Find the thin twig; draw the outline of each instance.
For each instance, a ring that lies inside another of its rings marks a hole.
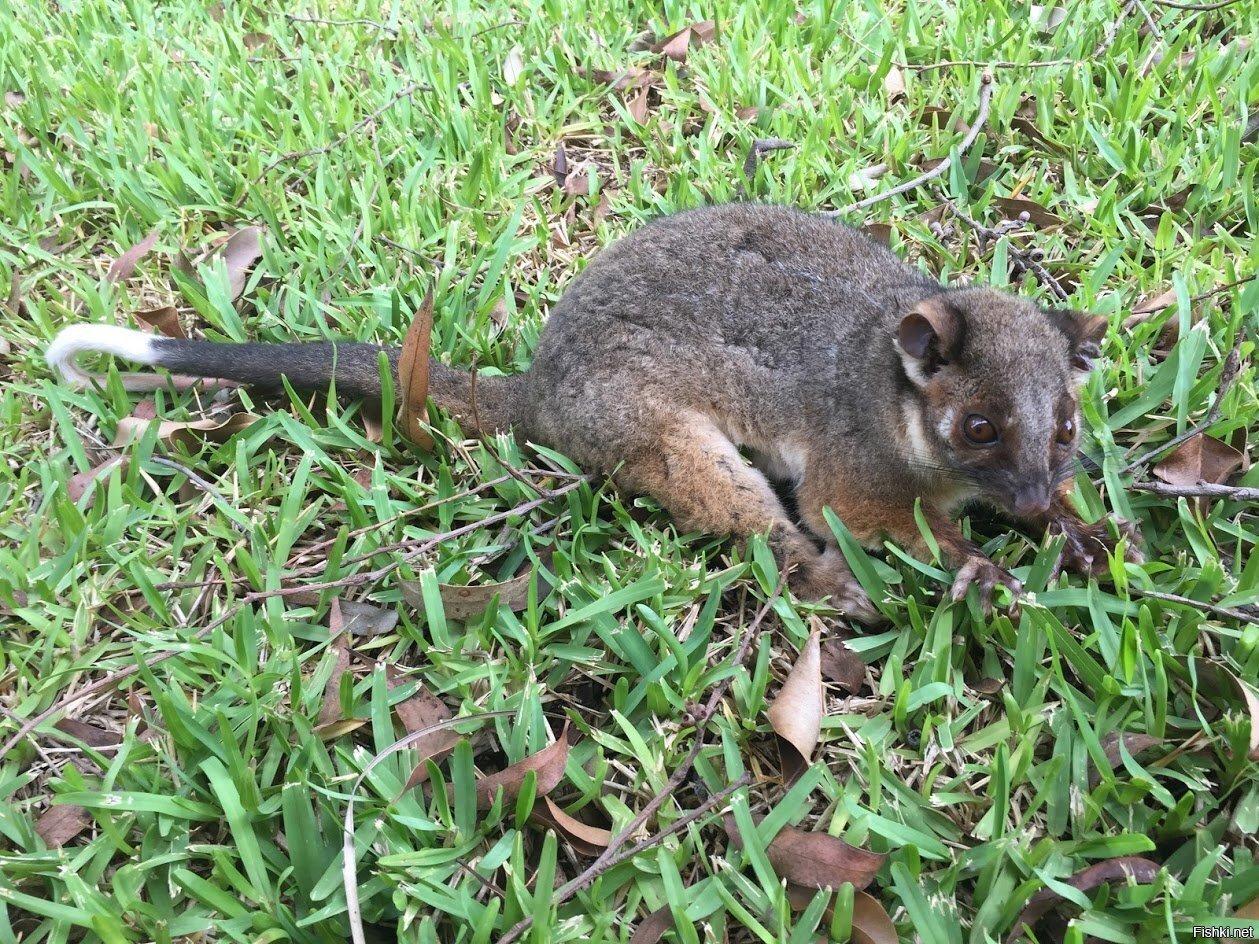
[[[265,166],[254,181],[258,182],[277,166],[290,161],[327,154],[339,147],[362,129],[375,122],[381,115],[404,99],[408,98],[418,91],[433,91],[430,85],[412,81],[393,95],[391,99],[336,138],[329,144],[323,147],[285,153]]]
[[[196,486],[211,497],[215,503],[228,512],[229,516],[236,512],[220,492],[209,482],[187,467],[167,457],[152,455],[149,460],[154,464],[175,470],[183,475]]]
[[[961,67],[970,67],[988,69],[1050,68],[1065,65],[1075,65],[1080,64],[1079,60],[1066,58],[1053,60],[1025,62],[1001,61],[982,62],[973,60],[955,60],[924,64],[914,64],[902,63],[898,65],[900,69],[920,72],[930,71],[939,69]]]
[[[1117,36],[1120,27],[1130,13],[1134,5],[1134,0],[1128,0],[1121,9],[1117,17],[1109,24],[1102,41],[1093,52],[1092,58],[1097,59],[1112,46]]]
[[[1177,485],[1159,482],[1131,483],[1130,489],[1157,495],[1162,497],[1209,498],[1251,503],[1259,502],[1259,488],[1254,487],[1234,486],[1206,483],[1199,483],[1192,485]]]
[[[1124,475],[1145,464],[1159,455],[1169,451],[1208,429],[1217,422],[1221,415],[1224,399],[1240,372],[1240,347],[1246,336],[1239,331],[1235,344],[1225,360],[1216,389],[1215,398],[1204,420],[1168,441],[1148,451],[1119,470],[1117,475]]]
[[[657,811],[689,776],[692,768],[704,744],[704,734],[707,726],[734,678],[732,673],[718,684],[696,720],[694,738],[688,753],[664,787],[610,842],[602,854],[584,871],[554,892],[551,899],[551,905],[562,904],[606,872],[615,862],[624,861],[620,849]],[[785,588],[786,580],[784,576],[754,618],[731,664],[739,664],[759,631],[760,626]],[[533,926],[533,916],[526,916],[499,938],[498,944],[510,944],[518,939]],[[645,848],[661,839],[654,836],[641,841],[639,845]]]
[[[939,164],[920,176],[882,193],[864,199],[844,209],[829,211],[821,214],[828,217],[835,217],[853,213],[914,189],[930,180],[940,176],[952,165],[954,153],[950,152]],[[977,114],[967,134],[957,149],[957,157],[962,159],[987,122],[990,102],[995,84],[993,75],[988,71],[981,76],[980,97]]]
[[[289,14],[285,14],[285,19],[291,22],[336,26],[347,26],[362,25],[371,27],[388,33],[395,38],[399,36],[399,31],[395,28],[373,20],[363,18],[345,19],[325,19]]]
[[[1174,0],[1152,0],[1157,5],[1176,9],[1194,11],[1209,11],[1221,9],[1235,4],[1241,0],[1221,0],[1221,2],[1202,4],[1174,2]]]
[[[1129,592],[1150,598],[1169,602],[1185,604],[1224,617],[1248,623],[1259,624],[1259,614],[1233,608],[1224,607],[1175,594],[1149,590],[1130,585]]]
[[[1048,286],[1059,301],[1065,301],[1070,295],[1041,262],[1038,256],[1042,254],[1036,249],[1025,250],[1011,243],[1007,243],[1007,254],[1019,271],[1030,271],[1044,285]],[[1026,225],[1025,220],[1003,221],[995,228],[984,225],[966,215],[944,193],[936,191],[936,195],[954,214],[960,220],[977,233],[980,240],[980,251],[983,252],[988,242],[1017,231]]]
[[[1222,293],[1238,286],[1243,285],[1255,280],[1258,276],[1252,275],[1214,288],[1206,292],[1190,297],[1189,304],[1195,303]],[[1132,309],[1132,315],[1156,313],[1170,306],[1170,304],[1160,304],[1152,307],[1147,303],[1143,306]]]

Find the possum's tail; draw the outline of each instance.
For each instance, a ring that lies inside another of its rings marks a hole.
[[[166,338],[118,326],[79,324],[64,328],[48,346],[45,357],[52,368],[71,386],[82,387],[100,378],[83,370],[76,361],[83,354],[110,354],[141,364],[163,368],[188,377],[229,380],[271,390],[282,388],[282,376],[296,389],[322,390],[335,381],[338,394],[350,397],[380,398],[379,354],[386,353],[392,378],[397,389],[399,349],[360,343],[224,343]],[[466,430],[484,435],[508,431],[522,420],[520,377],[481,376],[451,368],[430,358],[429,395],[435,404],[453,415]],[[130,389],[154,389],[164,384],[158,376],[132,375],[125,382]]]

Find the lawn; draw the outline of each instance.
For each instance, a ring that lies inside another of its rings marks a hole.
[[[1084,0],[1044,6],[990,1],[649,4],[588,0],[427,4],[13,1],[0,10],[0,784],[0,941],[712,941],[1192,941],[1194,926],[1259,929],[1259,539],[1255,356],[1259,4]],[[1059,543],[980,515],[968,527],[1028,588],[1017,619],[948,600],[948,570],[895,549],[850,558],[890,621],[865,629],[786,593],[766,545],[677,532],[660,509],[576,468],[562,455],[502,438],[481,444],[435,413],[430,450],[403,441],[390,410],[319,396],[124,390],[117,365],[100,385],[76,392],[55,383],[40,352],[62,325],[147,321],[215,340],[401,339],[432,291],[434,353],[485,372],[524,370],[551,305],[598,248],[660,214],[739,198],[836,212],[946,282],[978,281],[1108,316],[1111,326],[1083,400],[1088,425],[1074,490],[1088,519],[1111,511],[1141,526],[1145,564],[1113,563],[1106,583],[1053,573]]]

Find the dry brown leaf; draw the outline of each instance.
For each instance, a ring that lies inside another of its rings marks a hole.
[[[535,805],[530,815],[530,819],[555,829],[578,853],[588,856],[597,856],[611,843],[612,831],[581,822],[563,810],[548,797],[542,797],[541,802]]]
[[[504,62],[502,72],[505,83],[510,86],[515,86],[523,74],[524,70],[523,49],[518,43],[511,48]]]
[[[690,48],[699,47],[713,40],[715,33],[715,21],[707,20],[688,26],[653,44],[650,48],[653,53],[661,55],[680,63],[685,62]]]
[[[400,618],[396,608],[387,608],[360,601],[340,601],[339,605],[344,619],[344,631],[354,636],[372,637],[385,634],[393,630]]]
[[[893,229],[892,225],[887,223],[876,223],[863,224],[860,229],[863,233],[875,241],[885,246],[889,246]]]
[[[518,794],[529,771],[536,771],[536,795],[542,797],[549,793],[562,779],[569,752],[568,727],[567,723],[553,744],[497,773],[483,777],[476,784],[479,807],[484,809],[492,805],[501,787],[504,801],[510,803]]]
[[[851,944],[898,944],[899,940],[895,927],[881,902],[866,892],[855,891],[852,911]],[[786,890],[791,907],[797,911],[802,911],[808,907],[819,890],[789,883]],[[834,900],[833,893],[824,913],[823,920],[829,923],[833,918]]]
[[[630,944],[656,944],[665,934],[674,929],[675,924],[670,906],[666,905],[650,913],[639,925],[630,939]]]
[[[1005,218],[1009,220],[1021,219],[1023,214],[1027,214],[1027,221],[1042,229],[1058,226],[1063,222],[1061,218],[1046,208],[1033,201],[1019,198],[995,197],[992,202],[994,206],[1000,208]]]
[[[105,475],[116,466],[122,466],[125,473],[128,460],[127,456],[115,456],[86,471],[77,473],[70,477],[66,484],[66,492],[71,501],[76,503],[88,492],[93,491],[85,506],[90,509],[95,499],[95,494],[91,487],[93,482],[98,478]]]
[[[1240,906],[1234,913],[1233,918],[1240,920],[1259,921],[1259,895],[1248,902]]]
[[[851,694],[857,694],[862,688],[865,681],[866,666],[859,654],[841,640],[832,638],[822,644],[820,654],[820,667],[822,676],[832,681],[841,689]]]
[[[401,349],[398,371],[399,377],[398,408],[400,430],[406,439],[426,451],[432,450],[434,443],[432,436],[423,428],[428,419],[427,406],[429,383],[429,358],[433,313],[433,294],[430,288],[409,328]]]
[[[68,804],[50,806],[37,820],[34,827],[36,832],[49,847],[61,847],[80,834],[91,822],[91,818],[87,810],[80,806]]]
[[[631,117],[639,124],[644,124],[648,117],[650,86],[643,86],[637,90],[633,96],[625,104]]]
[[[154,228],[141,242],[127,250],[112,263],[105,277],[108,282],[118,283],[131,277],[138,262],[156,243],[158,236],[158,229]]]
[[[522,573],[506,581],[476,585],[438,585],[445,613],[448,618],[463,621],[474,618],[483,614],[495,596],[499,597],[499,606],[508,608],[513,612],[520,612],[527,606],[529,590],[533,568],[528,568]]]
[[[26,313],[22,290],[19,270],[15,267],[12,272],[9,293],[4,305],[5,310],[15,317],[24,317]]]
[[[1163,744],[1163,739],[1142,733],[1125,733],[1111,732],[1101,739],[1101,745],[1111,770],[1117,770],[1122,762],[1121,747],[1134,757],[1145,749]],[[1092,765],[1089,775],[1090,790],[1097,786],[1101,778],[1100,771]]]
[[[829,834],[802,830],[791,826],[784,826],[766,848],[766,854],[777,875],[793,884],[811,889],[838,888],[843,882],[850,882],[857,891],[867,888],[887,857],[861,849]],[[744,845],[732,813],[724,816],[725,829],[734,847],[739,850]]]
[[[170,444],[180,443],[191,449],[201,442],[225,443],[232,436],[250,426],[261,417],[244,412],[235,414],[224,420],[206,419],[188,422],[144,419],[133,415],[120,420],[117,426],[113,446],[119,447],[139,438],[153,421],[159,423],[158,440]]]
[[[933,106],[926,106],[919,115],[919,123],[928,128],[936,128],[940,130],[947,130],[959,134],[966,134],[969,130],[969,126],[963,118],[959,115],[955,117],[952,110]]]
[[[589,195],[591,188],[590,166],[585,163],[573,168],[565,178],[562,187],[563,192],[570,195],[584,196]]]
[[[413,696],[395,707],[396,713],[409,733],[415,733],[453,717],[450,708],[439,698],[421,686]],[[431,759],[438,763],[453,750],[459,739],[458,732],[449,727],[436,730],[415,740],[410,746],[416,753],[417,761],[404,787],[404,792],[426,781],[429,775],[427,761]]]
[[[1123,321],[1123,328],[1131,330],[1140,324],[1149,320],[1169,307],[1177,303],[1177,295],[1174,288],[1144,300],[1131,309],[1131,314]]]
[[[767,717],[779,741],[779,748],[784,782],[788,785],[795,782],[808,766],[819,737],[824,708],[820,663],[820,627],[815,617],[813,628],[781,690],[767,711]]]
[[[208,262],[220,257],[226,265],[229,284],[229,298],[234,301],[241,296],[247,283],[249,272],[262,254],[261,238],[262,228],[257,226],[247,226],[232,234],[230,238],[209,257]]]
[[[65,718],[55,723],[56,729],[80,741],[89,747],[102,752],[116,750],[121,743],[122,739],[120,735],[95,725],[74,719]]]
[[[14,108],[20,105],[26,101],[26,97],[25,93],[19,90],[10,90],[4,92],[4,99],[5,105],[9,108]]]
[[[253,52],[266,45],[271,41],[271,36],[265,33],[259,32],[246,32],[241,39],[243,45],[247,51]]]
[[[1230,445],[1216,438],[1199,433],[1182,444],[1152,469],[1153,475],[1172,485],[1187,486],[1203,483],[1222,484],[1242,465],[1242,455]]]
[[[899,937],[895,927],[882,903],[866,892],[858,891],[854,894],[852,917],[852,944],[897,944]]]
[[[906,98],[906,82],[904,74],[897,66],[893,65],[885,76],[883,82],[883,86],[888,95],[889,102],[893,103]]]
[[[735,114],[736,119],[742,121],[754,121],[758,119],[760,114],[760,106],[747,106],[738,110]]]
[[[155,331],[160,335],[171,338],[186,339],[187,335],[184,330],[176,308],[172,306],[134,312],[133,316],[141,325]]]
[[[1130,880],[1143,884],[1152,883],[1157,876],[1161,867],[1156,863],[1140,857],[1120,857],[1092,865],[1061,881],[1081,891],[1089,891],[1106,882],[1120,882],[1125,884]],[[1035,892],[1020,914],[1012,930],[1006,937],[1007,944],[1016,940],[1023,935],[1025,929],[1031,929],[1043,915],[1064,901],[1061,895],[1051,887],[1045,887]]]

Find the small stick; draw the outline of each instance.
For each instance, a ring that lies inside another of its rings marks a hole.
[[[1196,600],[1180,595],[1143,589],[1135,586],[1130,586],[1129,591],[1149,598],[1189,605],[1228,618],[1259,625],[1259,615],[1238,609],[1224,607]]]
[[[1239,2],[1239,0],[1221,0],[1221,2],[1203,4],[1189,3],[1173,2],[1173,0],[1154,0],[1155,4],[1160,6],[1177,9],[1195,11],[1210,11],[1224,8]]]
[[[832,218],[865,209],[878,203],[917,188],[928,181],[940,176],[952,166],[953,156],[952,152],[936,166],[918,177],[903,183],[887,191],[864,199],[844,209],[828,211],[821,215]],[[970,129],[958,148],[958,157],[963,158],[987,122],[990,102],[995,82],[991,72],[985,72],[981,78],[980,97],[978,111]]]
[[[373,20],[363,18],[345,19],[323,19],[299,15],[285,14],[285,19],[291,22],[336,26],[347,26],[362,25],[371,27],[388,33],[395,38],[399,36],[399,31],[395,28]]]
[[[1180,445],[1209,428],[1220,418],[1224,399],[1239,374],[1240,368],[1240,346],[1246,338],[1239,332],[1238,337],[1223,366],[1218,384],[1214,401],[1204,420],[1168,441],[1150,450],[1121,468],[1117,474],[1122,475],[1129,473],[1159,455]]]
[[[1150,493],[1164,497],[1211,498],[1250,503],[1259,502],[1259,488],[1203,483],[1188,486],[1157,482],[1134,483],[1128,487],[1132,490]]]

